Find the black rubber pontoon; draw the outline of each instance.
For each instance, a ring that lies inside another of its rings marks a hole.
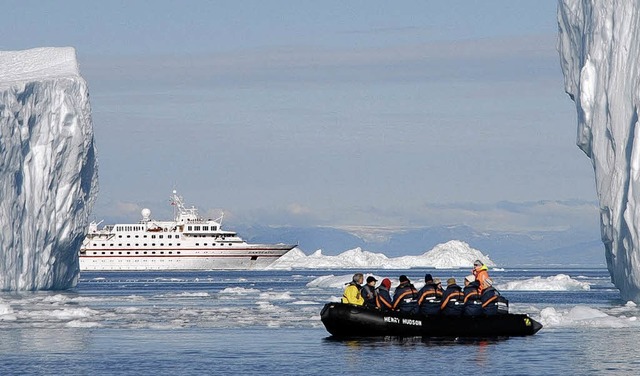
[[[542,325],[525,314],[500,314],[492,316],[485,316],[471,317],[465,316],[455,317],[438,315],[434,316],[412,315],[399,312],[382,312],[359,306],[340,303],[327,303],[321,311],[321,319],[328,332],[337,337],[405,336],[440,337],[485,337],[524,336],[533,335],[541,329]]]

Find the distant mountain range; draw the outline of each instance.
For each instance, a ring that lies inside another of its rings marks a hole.
[[[571,229],[563,231],[537,231],[522,233],[491,231],[479,232],[468,226],[442,226],[406,229],[363,227],[336,228],[328,227],[279,227],[257,226],[232,226],[228,229],[237,230],[242,237],[251,242],[284,243],[296,243],[307,255],[321,248],[324,254],[333,255],[358,247],[371,252],[379,252],[391,257],[407,255],[418,255],[430,250],[438,244],[453,240],[460,240],[488,255],[499,266],[594,266],[606,266],[603,245],[598,234],[591,229]]]

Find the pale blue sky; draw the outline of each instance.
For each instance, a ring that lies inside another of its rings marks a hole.
[[[222,207],[232,221],[272,224],[429,225],[462,222],[497,227],[564,226],[596,222],[595,195],[591,163],[575,145],[575,106],[563,91],[563,81],[556,49],[556,3],[552,1],[503,1],[417,1],[396,3],[376,1],[117,1],[97,2],[75,1],[1,1],[0,25],[3,34],[0,49],[11,50],[45,46],[75,46],[82,73],[89,85],[99,163],[100,193],[94,216],[137,219],[141,204],[160,214],[173,187],[207,212]],[[516,205],[495,204],[506,200]]]

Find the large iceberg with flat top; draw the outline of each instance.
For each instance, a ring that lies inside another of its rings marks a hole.
[[[605,248],[606,261],[614,284],[619,288],[624,299],[640,301],[640,131],[638,124],[640,101],[640,0],[560,0],[558,8],[559,38],[558,48],[565,80],[565,90],[575,102],[578,116],[577,144],[590,158],[594,167],[597,193],[600,205],[601,233]]]
[[[75,286],[79,275],[78,250],[84,236],[89,215],[95,200],[97,185],[96,157],[87,84],[80,75],[74,48],[39,48],[22,51],[0,51],[0,290],[64,289]]]

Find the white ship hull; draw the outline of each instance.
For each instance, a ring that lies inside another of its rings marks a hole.
[[[272,247],[278,247],[282,249],[269,249],[249,248],[241,249],[184,251],[172,250],[170,255],[168,250],[162,252],[165,254],[160,255],[158,250],[153,250],[158,254],[150,256],[151,250],[147,251],[148,255],[141,255],[142,251],[128,251],[132,254],[119,255],[116,253],[124,251],[115,251],[116,255],[102,255],[102,251],[88,251],[80,257],[80,269],[84,271],[135,270],[139,271],[148,270],[226,270],[239,269],[256,270],[263,269],[294,247],[289,245],[287,246],[268,246]]]

